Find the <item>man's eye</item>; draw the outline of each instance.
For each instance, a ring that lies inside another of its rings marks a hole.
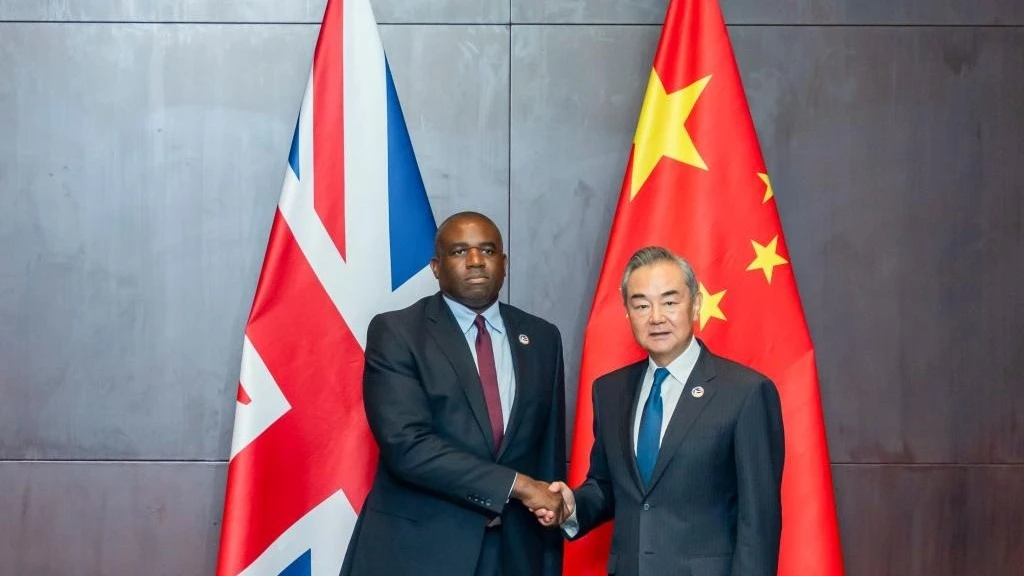
[[[460,256],[466,253],[466,249],[462,248],[458,248],[451,251],[451,254],[455,256]]]
[[[676,306],[678,303],[673,301],[669,301],[664,304],[665,306],[672,307]]]
[[[485,255],[490,256],[495,254],[495,250],[490,248],[486,248],[480,251]]]

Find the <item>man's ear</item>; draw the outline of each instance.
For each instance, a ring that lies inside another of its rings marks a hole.
[[[435,279],[439,278],[438,272],[439,262],[438,258],[435,255],[430,261],[430,266]]]

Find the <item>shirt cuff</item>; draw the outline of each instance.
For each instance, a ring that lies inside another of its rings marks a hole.
[[[560,526],[564,534],[569,538],[574,538],[579,532],[579,524],[576,512],[574,509],[570,515]]]
[[[515,485],[516,481],[518,478],[518,472],[516,472],[513,478],[513,482],[508,491],[508,492],[505,503],[507,504],[509,503],[511,499],[511,495]]]

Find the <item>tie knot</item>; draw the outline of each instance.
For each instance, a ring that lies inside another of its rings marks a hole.
[[[486,331],[486,321],[483,316],[478,314],[474,320],[474,324],[479,331]]]
[[[661,385],[669,375],[669,371],[665,367],[660,367],[655,370],[654,375],[653,388],[660,388]]]

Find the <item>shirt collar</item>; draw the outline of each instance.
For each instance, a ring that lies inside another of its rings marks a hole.
[[[682,353],[666,366],[666,367],[675,380],[685,384],[693,370],[699,357],[701,347],[694,336],[691,340],[687,347]],[[654,360],[649,358],[648,370],[652,375],[658,367]]]
[[[444,300],[453,314],[461,330],[464,334],[468,333],[474,323],[477,313],[464,305],[450,298],[446,295],[442,295]],[[499,301],[495,301],[490,307],[480,313],[484,318],[490,330],[500,333],[504,333],[504,325],[500,313]]]

